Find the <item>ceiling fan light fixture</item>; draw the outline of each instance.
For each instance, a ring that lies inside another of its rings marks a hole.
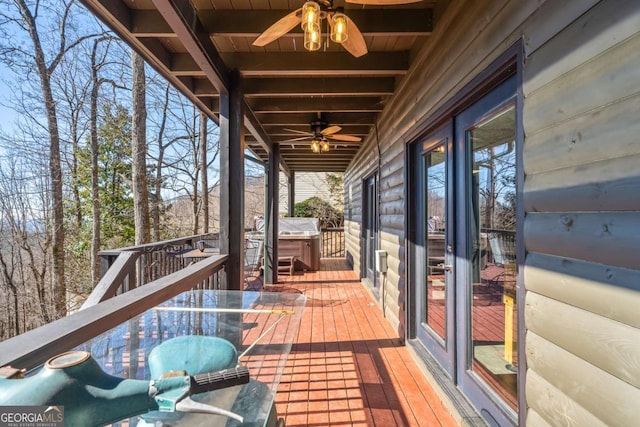
[[[304,48],[310,51],[314,51],[319,50],[321,46],[321,42],[322,38],[320,26],[319,24],[315,24],[311,25],[307,25],[304,34]]]
[[[311,151],[314,153],[320,153],[321,149],[321,144],[320,146],[321,140],[314,138],[311,142]]]
[[[336,43],[342,43],[347,40],[348,36],[347,18],[345,14],[341,12],[337,12],[332,16],[333,24],[331,27],[331,40]]]
[[[329,152],[330,148],[328,141],[324,140],[321,144],[321,152]]]
[[[321,17],[320,16],[320,7],[318,3],[314,1],[307,1],[302,7],[302,11],[301,26],[304,32],[310,24],[312,27],[314,24],[319,26]]]

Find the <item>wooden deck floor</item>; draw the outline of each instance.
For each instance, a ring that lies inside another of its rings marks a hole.
[[[281,276],[279,285],[265,286],[265,291],[300,292],[307,296],[307,302],[298,334],[286,366],[276,397],[276,406],[279,416],[284,418],[287,426],[454,426],[458,425],[442,403],[439,397],[419,370],[406,347],[400,344],[397,334],[383,317],[381,311],[357,277],[342,260],[323,259],[321,271],[290,276]]]

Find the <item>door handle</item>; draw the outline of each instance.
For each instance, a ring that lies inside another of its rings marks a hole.
[[[453,271],[453,265],[441,263],[440,263],[436,265],[438,266],[437,267],[441,268],[446,271],[450,272]]]

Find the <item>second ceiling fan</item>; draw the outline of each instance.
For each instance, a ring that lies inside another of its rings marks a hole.
[[[302,141],[311,139],[310,145],[311,151],[316,153],[329,151],[329,142],[333,141],[350,142],[354,143],[362,141],[360,137],[351,135],[339,134],[342,129],[340,126],[329,126],[327,122],[320,118],[317,120],[313,120],[310,124],[311,131],[302,131],[294,129],[285,129],[286,131],[297,134],[302,136],[291,138],[280,142],[282,143]]]
[[[290,31],[300,23],[304,33],[304,48],[310,51],[318,50],[322,43],[322,20],[327,20],[330,28],[330,37],[333,42],[340,44],[355,57],[360,57],[368,52],[365,40],[355,23],[344,14],[344,7],[333,7],[333,0],[318,0],[314,1],[308,1],[300,8],[291,12],[276,22],[267,29],[253,42],[253,46],[264,46],[274,41]],[[344,0],[348,3],[367,5],[394,5],[418,2],[422,0]]]

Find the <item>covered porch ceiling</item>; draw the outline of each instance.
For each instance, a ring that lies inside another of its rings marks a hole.
[[[338,44],[330,42],[314,53],[304,50],[301,25],[263,47],[253,46],[255,39],[272,24],[303,5],[303,0],[81,0],[87,7],[136,50],[163,76],[217,122],[219,113],[219,94],[229,92],[229,71],[236,68],[243,76],[245,144],[260,159],[266,162],[273,143],[280,143],[281,169],[287,173],[309,171],[342,172],[346,169],[370,133],[375,132],[375,119],[409,68],[417,50],[428,39],[434,24],[434,10],[439,6],[435,0],[389,6],[363,5],[334,0],[333,7],[344,7],[345,14],[355,23],[362,33],[368,52],[357,58]],[[311,138],[299,133],[311,131],[311,123],[319,120],[326,126],[340,126],[339,135],[352,135],[351,141],[329,138],[330,152],[313,154],[310,148]],[[326,20],[322,22],[323,38],[326,42]]]

